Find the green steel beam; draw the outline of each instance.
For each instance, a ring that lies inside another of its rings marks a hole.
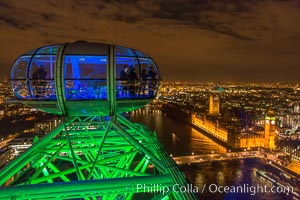
[[[119,121],[124,124],[130,129],[135,130],[136,133],[140,136],[147,140],[148,140],[148,136],[147,138],[146,135],[142,133],[141,132],[138,128],[134,126],[131,122],[126,119],[119,114],[118,115],[118,119],[117,117],[118,121]]]
[[[129,145],[117,145],[105,146],[101,149],[108,151],[112,149],[118,150],[127,149],[134,148],[128,144]],[[80,148],[76,148],[76,151],[83,151],[90,150],[90,151],[94,150],[98,150],[98,147],[82,147]],[[47,154],[45,153],[51,153],[56,152],[56,149],[50,148],[52,149],[44,149],[44,151],[48,151],[43,153]],[[68,147],[64,147],[62,150],[62,152],[64,152],[70,149]]]
[[[102,148],[104,144],[104,143],[109,131],[110,130],[112,125],[110,124],[109,124],[106,131],[105,130],[104,136],[103,136],[99,146],[98,152],[94,160],[91,170],[90,174],[88,176],[87,180],[90,180],[92,172],[93,172],[96,164],[98,160],[102,150]]]
[[[168,192],[167,191],[164,195],[164,193],[160,193],[160,194],[152,198],[151,200],[166,200],[170,198],[167,196],[172,195],[172,187],[169,187]],[[180,198],[179,200],[181,200]]]
[[[76,169],[74,168],[69,168],[69,169],[62,171],[58,172],[60,173],[51,174],[48,176],[40,177],[33,180],[32,179],[32,184],[42,183],[46,181],[50,178],[51,179],[52,179],[63,176],[74,173],[76,174]],[[80,171],[81,170],[87,168],[85,167],[89,167],[93,164],[89,164],[87,165],[86,165],[78,167]]]
[[[93,170],[93,172],[90,168],[86,168],[88,171],[93,177],[93,178],[97,179],[101,179],[101,174],[99,174],[97,170]],[[87,152],[83,152],[83,154],[86,159],[89,163],[92,163],[93,161],[92,157],[88,156],[91,154]],[[90,180],[88,177],[86,180]]]
[[[48,185],[56,185],[58,181],[62,181],[72,183],[77,176],[77,181],[86,183],[86,178],[96,181],[110,180],[115,183],[119,183],[119,180],[127,180],[127,178],[150,177],[158,177],[150,172],[146,172],[151,162],[160,173],[166,175],[173,180],[164,186],[170,187],[177,183],[181,185],[185,184],[185,178],[179,170],[174,162],[165,151],[154,134],[141,125],[132,123],[121,116],[111,116],[110,121],[103,122],[98,126],[99,122],[93,122],[89,123],[90,120],[98,120],[98,117],[77,117],[71,118],[46,136],[46,141],[43,139],[34,144],[31,150],[23,155],[22,157],[5,171],[10,173],[4,179],[3,183],[15,174],[21,174],[16,178],[25,179],[30,170],[36,170],[28,181],[33,185],[24,185],[18,181],[12,182],[12,184],[20,183],[20,187],[35,187],[35,184],[42,187],[48,182],[56,181]],[[74,198],[93,199],[100,196],[104,200],[119,198],[124,194],[126,199],[131,199],[137,191],[125,189],[113,184],[107,186],[99,192],[92,188],[84,190],[78,185],[71,191],[62,192],[45,190],[40,194],[33,194],[33,198],[40,199],[51,198],[54,196],[64,199]],[[171,199],[197,199],[190,195],[185,195],[170,193]],[[31,159],[35,159],[40,163],[40,167],[34,169],[34,165],[24,168],[25,165],[31,162]],[[97,130],[89,130],[88,127],[93,123]],[[22,199],[26,198],[26,193],[22,196],[11,196]],[[60,156],[64,151],[69,156]],[[11,188],[17,186],[8,186],[4,191]],[[152,184],[161,184],[160,180]],[[150,184],[143,180],[142,184]],[[72,166],[72,162],[74,167],[70,168],[65,166]],[[156,198],[165,198],[165,196],[160,196]],[[137,155],[138,151],[141,155]],[[20,162],[24,162],[19,166]],[[0,174],[4,174],[2,170]]]
[[[56,157],[54,156],[57,156],[60,151],[63,147],[65,145],[61,145],[63,146],[60,146],[56,152],[49,158],[48,159],[43,165],[43,166],[40,167],[35,173],[35,175],[34,173],[30,179],[29,178],[26,184],[30,184],[31,180],[35,179],[41,172],[43,169],[43,168],[47,167],[50,162]]]
[[[63,54],[66,44],[64,44],[59,50],[57,56],[56,65],[54,69],[55,77],[55,82],[54,80],[55,88],[55,92],[57,99],[57,104],[62,114],[62,115],[67,116],[67,111],[64,101],[65,103],[64,85],[64,75],[63,58],[64,60]]]
[[[120,168],[106,165],[102,164],[98,164],[97,162],[96,166],[103,169],[103,168],[111,170],[115,170],[117,171],[126,173],[131,174],[137,176],[142,176],[140,175],[149,176],[152,174],[146,174],[145,172],[145,174],[137,172],[130,170]],[[81,160],[77,160],[77,163],[79,163],[83,165],[78,168],[81,169],[81,170],[87,168],[87,167],[91,167],[93,163],[90,163],[86,161]],[[72,158],[64,157],[66,158],[62,158],[67,161],[72,161]],[[65,171],[67,171],[71,170],[69,169],[67,170]]]
[[[144,157],[135,168],[134,171],[139,171],[145,162],[146,162],[147,158]]]
[[[163,165],[162,165],[160,160],[155,156],[147,149],[140,143],[124,130],[123,128],[113,121],[112,120],[112,125],[117,129],[118,129],[121,136],[128,139],[134,147],[140,150],[144,153],[151,158],[152,162],[159,168],[161,172],[165,173],[165,170]]]
[[[135,157],[137,153],[137,151],[134,151],[131,155],[129,160],[125,168],[125,169],[129,169],[131,165],[132,164]]]
[[[74,166],[76,170],[76,175],[77,173],[78,180],[84,180],[83,176],[81,172],[78,167],[76,160],[75,155],[71,141],[69,137],[68,132],[65,126],[65,133],[66,133],[65,135],[68,142],[68,143],[72,157],[72,161]]]
[[[143,177],[132,177],[113,179],[109,179],[86,181],[80,181],[63,183],[41,184],[21,186],[14,186],[3,189],[0,189],[0,199],[10,199],[11,197],[32,199],[39,198],[50,198],[57,197],[72,198],[72,196],[80,194],[83,196],[101,196],[105,194],[124,193],[141,193],[145,191],[136,189],[139,184],[145,184],[145,186],[154,189],[154,184],[160,183],[162,187],[167,186],[173,185],[173,181],[169,175],[155,175],[157,176]]]
[[[117,106],[116,97],[116,74],[115,70],[116,68],[115,53],[116,55],[115,49],[115,45],[109,45],[109,56],[108,61],[109,59],[108,66],[109,66],[107,72],[108,74],[107,79],[108,85],[107,89],[108,99],[110,103],[110,116],[114,117],[114,116],[116,112],[116,104]]]
[[[12,161],[5,168],[1,170],[0,175],[1,179],[0,180],[0,185],[4,184],[8,179],[14,175],[19,171],[28,163],[31,161],[35,153],[36,152],[44,146],[55,136],[61,131],[62,131],[64,125],[62,124],[55,129],[46,135],[43,139],[36,142],[31,148],[27,149],[27,150]]]
[[[48,166],[54,173],[60,173],[60,170],[56,168],[53,164],[49,163]],[[66,182],[70,182],[70,179],[68,178],[64,175],[60,176],[58,177],[60,177],[62,181]]]
[[[179,191],[179,187],[181,186],[185,186],[186,182],[186,180],[184,176],[183,177],[183,172],[182,172],[178,169],[176,164],[174,161],[167,153],[163,148],[163,147],[161,144],[161,143],[153,141],[153,143],[155,146],[157,151],[163,159],[162,160],[164,163],[168,171],[175,183],[177,183],[177,191]],[[175,193],[175,196],[180,199],[197,199],[194,193]],[[157,140],[157,138],[151,138],[151,140]]]

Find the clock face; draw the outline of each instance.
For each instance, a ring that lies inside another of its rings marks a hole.
[[[271,124],[274,125],[275,123],[274,119],[273,121],[272,119]]]
[[[266,120],[266,124],[269,124],[269,120]]]

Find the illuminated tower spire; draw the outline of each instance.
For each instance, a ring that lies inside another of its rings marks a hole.
[[[5,84],[8,80],[7,81],[7,76],[5,74],[4,78],[4,82]]]

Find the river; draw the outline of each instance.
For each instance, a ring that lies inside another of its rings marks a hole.
[[[164,114],[158,110],[151,111],[144,109],[140,109],[133,112],[132,113],[130,120],[134,122],[138,122],[144,124],[152,131],[156,131],[158,139],[159,139],[168,152],[174,156],[183,156],[192,155],[192,153],[197,154],[223,153],[227,152],[226,148],[218,144],[198,131],[187,124],[171,118]]]

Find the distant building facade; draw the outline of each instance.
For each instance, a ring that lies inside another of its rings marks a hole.
[[[255,131],[251,128],[247,129],[243,128],[239,123],[235,122],[229,122],[224,123],[220,117],[216,117],[220,114],[220,97],[211,93],[209,101],[209,111],[208,115],[204,114],[192,114],[191,119],[192,124],[196,127],[209,134],[220,141],[233,148],[246,148],[248,149],[262,147],[262,148],[273,149],[275,148],[275,139],[276,119],[273,111],[270,111],[266,114],[264,122],[264,128],[260,127],[255,127]]]
[[[6,164],[12,160],[13,156],[12,157],[13,151],[13,150],[9,148],[7,147],[9,146],[6,146],[0,149],[0,169]]]
[[[46,134],[50,132],[52,130],[62,122],[62,119],[58,118],[53,118],[55,119],[48,120],[44,122],[39,122],[34,124],[34,132],[40,134]]]

